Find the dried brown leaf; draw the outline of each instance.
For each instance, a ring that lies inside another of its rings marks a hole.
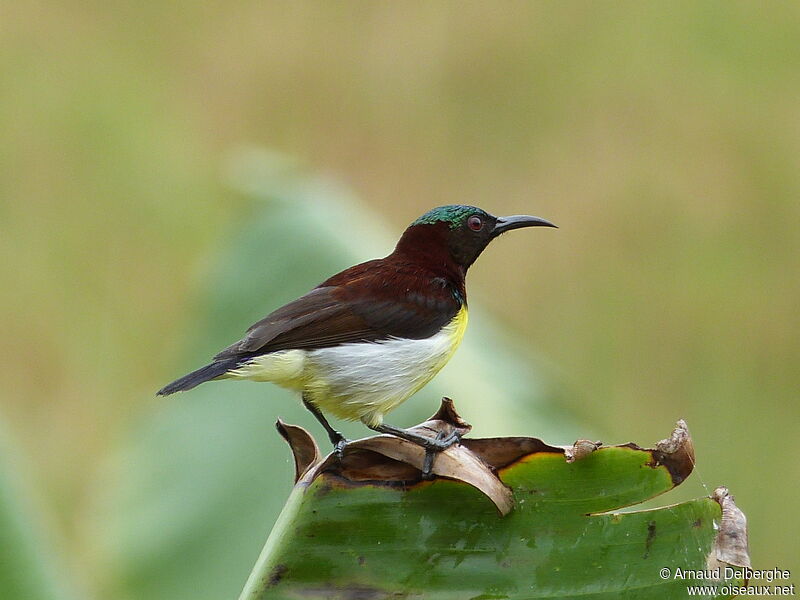
[[[722,518],[714,545],[708,559],[708,568],[714,568],[723,563],[736,567],[750,568],[751,564],[749,554],[747,524],[745,515],[736,505],[727,488],[723,486],[716,488],[711,497],[720,504],[722,511]]]
[[[603,444],[600,441],[594,442],[584,439],[579,439],[574,443],[572,447],[565,447],[564,450],[565,458],[567,463],[572,463],[589,455],[598,449]]]
[[[278,419],[276,423],[276,427],[281,436],[286,440],[292,451],[295,464],[295,482],[297,482],[306,471],[312,466],[319,462],[320,458],[320,454],[318,446],[312,436],[303,428],[299,426],[284,423],[282,420]]]

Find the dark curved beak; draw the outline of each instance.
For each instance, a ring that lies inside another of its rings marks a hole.
[[[533,216],[521,215],[513,215],[515,216],[499,217],[491,233],[496,236],[508,231],[515,229],[527,227],[535,227],[540,226],[557,228],[557,226],[551,222],[541,218]]]

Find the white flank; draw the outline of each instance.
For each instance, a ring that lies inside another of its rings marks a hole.
[[[348,344],[309,352],[306,362],[307,369],[314,374],[307,388],[314,402],[323,409],[345,419],[360,419],[371,425],[381,424],[384,415],[428,383],[449,360],[460,340],[455,337],[449,327],[445,327],[438,333],[428,339],[391,339],[381,342]]]
[[[321,409],[343,419],[355,420],[360,419],[369,425],[381,424],[384,415],[428,383],[449,360],[461,341],[466,325],[466,310],[462,310],[456,318],[434,335],[425,339],[391,338],[380,342],[352,343],[316,350],[285,350],[264,355],[228,373],[228,377],[272,382],[283,387],[304,392]]]

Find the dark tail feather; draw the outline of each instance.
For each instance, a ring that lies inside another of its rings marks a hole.
[[[239,358],[213,362],[182,377],[165,386],[157,392],[157,395],[164,396],[180,391],[190,390],[200,384],[216,378],[237,366]]]

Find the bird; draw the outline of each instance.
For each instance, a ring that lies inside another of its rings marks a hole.
[[[325,412],[343,420],[359,420],[371,430],[410,441],[426,449],[426,470],[430,469],[430,453],[439,452],[460,441],[458,433],[432,438],[384,422],[384,416],[426,385],[448,362],[460,344],[469,321],[465,278],[468,270],[490,242],[507,231],[530,227],[558,227],[543,218],[525,215],[496,217],[472,205],[446,205],[431,209],[410,224],[388,256],[359,264],[333,275],[302,296],[278,308],[248,328],[243,338],[219,352],[208,364],[164,386],[156,393],[161,396],[189,390],[207,381],[222,379],[264,381],[298,392],[303,403],[324,428],[339,458],[349,441],[326,420]]]

